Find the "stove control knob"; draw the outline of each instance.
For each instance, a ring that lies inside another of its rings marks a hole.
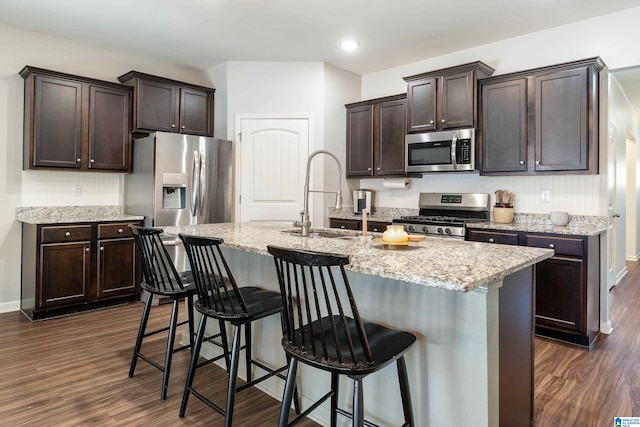
[[[424,233],[428,233],[428,228],[427,226],[423,226],[422,229],[422,230]]]
[[[438,227],[437,230],[438,234],[443,234],[443,229],[440,227]]]
[[[447,235],[451,235],[452,232],[451,229],[447,228],[446,227],[445,232]]]
[[[414,226],[412,225],[408,225],[410,226],[407,226],[408,231],[414,231]]]

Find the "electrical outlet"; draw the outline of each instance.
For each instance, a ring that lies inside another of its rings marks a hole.
[[[82,185],[74,185],[73,190],[73,195],[76,197],[81,197],[82,195]]]
[[[549,203],[550,201],[550,190],[541,190],[540,194],[540,198],[541,202],[545,203]]]

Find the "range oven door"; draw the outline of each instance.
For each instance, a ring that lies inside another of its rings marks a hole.
[[[407,135],[405,139],[406,145],[406,172],[436,172],[469,171],[475,170],[475,128],[450,131],[421,133]]]

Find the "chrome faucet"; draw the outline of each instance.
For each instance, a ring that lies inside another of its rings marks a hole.
[[[337,157],[331,152],[324,150],[317,150],[308,157],[306,168],[306,173],[304,189],[304,209],[301,213],[301,221],[294,221],[293,226],[301,228],[301,236],[305,237],[309,236],[309,232],[311,228],[311,222],[309,216],[309,193],[313,192],[322,193],[336,193],[336,198],[335,209],[342,209],[342,193],[341,189],[342,171],[341,165]],[[311,160],[317,155],[323,153],[331,156],[337,163],[339,176],[338,181],[338,187],[337,191],[310,190],[309,187]]]

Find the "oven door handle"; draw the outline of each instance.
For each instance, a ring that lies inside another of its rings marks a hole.
[[[457,147],[458,132],[455,132],[452,138],[451,147],[451,162],[453,170],[457,170],[456,151],[457,151],[456,147]]]

